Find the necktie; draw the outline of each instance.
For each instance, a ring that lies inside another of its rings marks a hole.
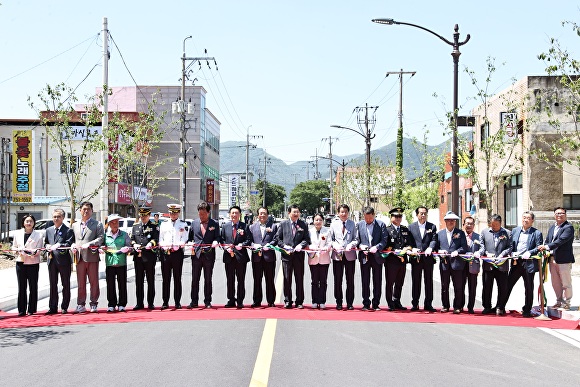
[[[55,243],[58,239],[58,235],[59,229],[57,228],[55,228],[55,232],[54,239]]]
[[[205,235],[207,227],[207,223],[201,223],[201,227],[200,227],[201,229],[202,237]]]
[[[344,220],[343,224],[342,233],[344,234],[346,230],[346,223]]]
[[[317,232],[317,238],[319,238],[320,234],[320,230],[315,231]]]
[[[234,224],[233,226],[232,235],[232,239],[235,240],[237,231],[237,224]]]
[[[292,232],[294,236],[296,233],[296,224],[294,221],[292,224]]]

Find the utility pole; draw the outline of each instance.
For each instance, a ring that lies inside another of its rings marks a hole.
[[[185,86],[186,80],[189,80],[188,70],[193,64],[197,62],[201,69],[201,60],[205,60],[209,68],[209,60],[213,61],[217,68],[217,64],[214,57],[186,57],[185,42],[193,36],[190,35],[183,39],[183,53],[181,58],[182,62],[181,87],[181,91],[180,100],[172,106],[172,111],[180,114],[180,156],[179,160],[180,168],[180,204],[182,205],[181,216],[183,220],[186,215],[187,189],[186,185],[187,179],[186,170],[187,172],[187,152],[190,148],[186,148],[186,144],[187,140],[186,135],[186,114],[194,115],[194,107],[191,102],[186,104],[185,99]],[[202,180],[205,184],[205,177],[202,172]],[[187,67],[186,61],[191,61]],[[203,158],[203,155],[198,156]]]
[[[308,160],[305,167],[302,167],[302,169],[306,169],[306,181],[310,180],[309,175],[309,171],[310,163]]]
[[[250,195],[251,185],[249,175],[249,151],[250,147],[255,148],[256,146],[257,145],[251,144],[250,143],[250,138],[252,139],[256,139],[263,138],[263,136],[259,135],[254,135],[250,136],[249,131],[249,130],[252,125],[251,125],[247,128],[247,132],[246,153],[246,201],[247,205],[246,209],[250,208]]]
[[[108,40],[109,31],[108,30],[108,21],[105,16],[103,19],[103,68],[103,104],[102,127],[102,135],[106,137],[106,132],[108,128],[108,63],[109,59]],[[109,193],[107,173],[108,149],[102,152],[101,163],[101,168],[100,175],[103,186],[101,190],[100,217],[101,222],[104,223],[108,213],[108,197]],[[75,198],[71,198],[71,202],[75,200]]]
[[[338,142],[338,139],[330,136],[327,138],[329,139],[325,138],[321,139],[324,141],[328,140],[329,144],[329,155],[328,157],[330,161],[329,165],[330,175],[329,182],[330,186],[329,209],[330,213],[335,213],[334,209],[333,190],[333,168],[332,149],[333,139]]]
[[[268,156],[267,158],[266,149],[264,149],[264,156],[263,160],[264,164],[264,171],[263,190],[263,206],[266,207],[266,201],[267,183],[267,164],[272,162],[271,161],[271,160]]]
[[[395,185],[394,202],[395,206],[402,206],[402,196],[404,180],[403,167],[403,124],[402,120],[403,112],[402,114],[403,75],[408,74],[413,76],[417,73],[414,71],[409,71],[405,72],[402,68],[400,71],[392,72],[387,72],[386,77],[392,74],[396,74],[399,75],[400,90],[399,107],[399,111],[398,115],[399,119],[399,126],[397,134],[396,155],[396,166]]]
[[[315,168],[314,179],[317,180],[320,176],[318,170],[318,160],[317,147],[316,150],[315,156],[311,156],[311,158],[314,158]]]
[[[298,173],[293,173],[290,175],[294,176],[294,185],[297,185],[297,177],[301,175]]]
[[[365,107],[356,107],[355,110],[357,113],[357,123],[361,131],[359,134],[363,134],[365,138],[366,150],[366,191],[365,206],[369,206],[371,199],[370,187],[371,165],[371,140],[376,136],[372,133],[376,123],[376,111],[378,107],[369,106],[365,103]],[[369,109],[373,110],[369,118]],[[362,114],[364,110],[364,115]]]

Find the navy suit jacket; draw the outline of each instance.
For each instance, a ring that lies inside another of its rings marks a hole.
[[[556,239],[554,236],[555,225],[553,225],[549,228],[545,243],[548,245],[549,249],[553,251],[555,262],[560,264],[565,263],[574,263],[575,261],[573,253],[573,248],[572,246],[574,238],[574,229],[571,223],[564,221],[556,234]]]
[[[188,241],[200,245],[210,245],[215,241],[220,241],[220,236],[219,223],[209,217],[205,235],[203,235],[201,229],[201,220],[198,218],[193,220],[192,224],[189,230]],[[213,249],[208,246],[195,246],[192,256],[192,259],[196,259],[205,258],[211,260],[215,260],[215,249]]]
[[[435,225],[429,222],[426,222],[425,227],[425,232],[422,238],[420,233],[419,222],[414,222],[409,226],[409,230],[415,241],[415,246],[421,252],[425,251],[429,247],[431,242],[435,236],[437,230]],[[434,263],[436,259],[432,256],[422,256],[425,262]],[[416,259],[411,260],[412,264],[413,263],[418,261]]]
[[[529,232],[526,251],[529,251],[531,255],[536,255],[538,252],[538,248],[543,242],[543,237],[541,232],[534,227],[530,227]],[[529,259],[525,260],[518,260],[517,264],[521,264],[525,268],[528,273],[534,273],[539,271],[538,260],[534,259]],[[512,230],[512,252],[516,253],[517,249],[518,241],[520,235],[522,231],[522,227],[518,226]],[[512,260],[512,267],[514,264],[515,260]]]
[[[457,228],[454,228],[452,232],[451,243],[450,245],[447,239],[447,229],[445,228],[437,232],[430,246],[434,252],[437,251],[444,250],[450,253],[456,251],[460,254],[466,253],[469,249],[464,231]],[[465,267],[465,260],[459,256],[455,257],[450,256],[446,257],[441,256],[439,265],[440,269],[444,271],[452,269],[453,270],[463,270]]]
[[[357,246],[362,244],[370,247],[377,246],[377,253],[372,254],[368,251],[368,258],[374,257],[375,261],[380,264],[384,264],[384,260],[379,253],[386,248],[387,242],[387,232],[385,224],[382,221],[375,219],[373,227],[372,240],[369,241],[365,219],[356,224],[356,236]],[[363,251],[359,251],[359,261],[364,262],[365,255]]]
[[[292,222],[289,218],[281,222],[278,227],[274,242],[276,246],[283,247],[285,244],[294,248],[299,245],[301,245],[303,250],[311,244],[310,234],[308,231],[308,226],[300,219],[297,220],[297,229],[294,235]],[[282,261],[288,261],[295,254],[299,254],[304,256],[304,252],[302,251],[297,253],[292,253],[290,255],[282,254],[281,257]]]
[[[222,244],[228,244],[237,245],[241,243],[244,246],[248,246],[250,242],[248,236],[249,230],[245,223],[240,221],[237,225],[237,230],[235,238],[233,238],[233,223],[230,221],[225,224],[221,229],[220,234],[220,239]],[[238,250],[233,247],[234,256],[232,257],[230,253],[226,250],[224,250],[223,257],[223,263],[230,263],[234,258],[238,261],[246,264],[249,260],[248,250],[245,247],[240,250]]]
[[[487,256],[493,253],[495,258],[501,258],[509,256],[512,250],[512,240],[510,232],[502,227],[499,232],[499,238],[496,245],[495,243],[494,234],[491,230],[491,228],[487,228],[482,231],[480,235],[480,247],[479,252],[481,256]],[[491,271],[494,267],[491,263],[483,261],[483,271]],[[507,272],[509,268],[508,264],[505,263],[498,266],[499,271]]]
[[[259,244],[263,246],[269,243],[271,244],[274,242],[275,236],[277,232],[278,226],[271,221],[269,219],[266,223],[266,230],[262,238],[260,227],[260,222],[256,222],[252,224],[249,228],[249,238],[251,244],[255,243]],[[275,251],[272,249],[265,251],[262,248],[261,253],[261,257],[259,253],[260,252],[252,251],[252,262],[258,262],[262,260],[262,259],[267,262],[272,262],[276,261]]]
[[[54,225],[46,229],[45,242],[46,245],[53,245],[59,242],[61,247],[70,247],[74,241],[74,232],[63,223],[59,229],[58,235],[56,234]],[[48,252],[48,264],[50,265],[54,261],[58,265],[70,265],[72,261],[70,250],[66,249],[62,250],[58,249],[52,253],[52,251]]]

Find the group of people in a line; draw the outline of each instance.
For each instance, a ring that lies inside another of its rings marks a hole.
[[[354,310],[356,261],[359,261],[363,311],[380,310],[384,277],[386,303],[389,311],[406,310],[401,295],[406,273],[406,265],[410,262],[412,287],[411,311],[419,310],[423,285],[423,311],[433,312],[433,270],[438,260],[441,282],[441,312],[462,313],[466,305],[468,313],[473,314],[479,271],[483,268],[482,314],[504,315],[506,303],[516,282],[523,277],[525,292],[524,317],[530,317],[534,292],[534,278],[539,269],[538,256],[550,252],[551,281],[558,300],[554,307],[569,309],[572,296],[571,270],[574,259],[572,248],[574,228],[566,219],[566,209],[559,207],[555,209],[555,222],[544,241],[541,231],[533,227],[534,215],[530,210],[523,213],[521,225],[510,231],[502,227],[500,215],[492,215],[488,227],[479,234],[474,232],[475,221],[471,216],[463,219],[463,230],[456,225],[459,217],[450,211],[444,216],[445,228],[438,231],[435,225],[427,221],[427,207],[415,209],[417,220],[407,227],[401,224],[404,209],[396,207],[390,211],[390,225],[376,219],[373,207],[363,209],[364,219],[357,223],[350,219],[350,210],[347,204],[340,205],[338,214],[329,227],[323,227],[323,214],[314,215],[314,227],[310,228],[300,219],[301,211],[297,205],[290,205],[287,219],[275,224],[266,207],[258,208],[257,220],[250,225],[241,221],[241,208],[233,205],[229,210],[230,220],[221,227],[210,216],[210,204],[202,202],[197,205],[198,216],[189,227],[180,219],[181,205],[168,204],[170,220],[160,223],[152,221],[150,208],[142,207],[139,211],[140,221],[133,225],[131,236],[119,228],[119,214],[109,214],[106,232],[101,223],[92,218],[93,205],[85,201],[80,208],[81,219],[69,228],[63,224],[65,212],[58,208],[53,214],[54,224],[44,233],[34,230],[35,218],[30,215],[23,218],[23,229],[14,237],[13,248],[17,253],[18,311],[21,316],[36,313],[38,276],[41,251],[47,251],[50,286],[49,315],[58,313],[58,276],[62,286],[61,313],[67,314],[70,302],[71,263],[75,263],[78,286],[76,313],[86,312],[87,278],[90,285],[89,296],[90,312],[96,312],[100,294],[98,268],[101,252],[105,253],[108,311],[125,311],[127,306],[127,254],[132,253],[135,269],[136,301],[135,310],[155,308],[155,264],[160,259],[162,276],[162,310],[169,308],[172,278],[174,309],[181,309],[184,249],[191,246],[191,289],[189,309],[201,307],[200,284],[202,271],[204,276],[203,307],[212,308],[212,281],[217,249],[221,247],[226,277],[227,308],[244,308],[246,264],[251,261],[253,277],[252,307],[261,307],[264,299],[263,286],[265,281],[265,300],[268,307],[275,307],[276,293],[275,285],[276,251],[280,252],[283,276],[284,308],[304,308],[304,262],[310,267],[312,308],[325,309],[329,269],[332,264],[336,309]],[[497,288],[497,300],[491,300],[495,281]],[[452,283],[454,296],[451,304],[450,291]],[[147,281],[147,298],[143,286]],[[31,293],[27,301],[27,284]],[[343,293],[343,279],[347,287]]]

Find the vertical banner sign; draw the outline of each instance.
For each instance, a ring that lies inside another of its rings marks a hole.
[[[215,190],[214,192],[215,186],[215,180],[213,179],[206,179],[206,202],[209,204],[215,204]]]
[[[13,202],[28,203],[32,203],[32,181],[33,177],[32,164],[32,130],[14,130],[13,133],[13,180],[12,190]]]
[[[232,206],[237,204],[238,188],[238,176],[236,175],[230,175],[230,190],[229,201],[229,205]]]
[[[505,131],[504,138],[504,142],[515,142],[517,139],[517,113],[513,112],[500,112],[500,121],[502,129]]]

